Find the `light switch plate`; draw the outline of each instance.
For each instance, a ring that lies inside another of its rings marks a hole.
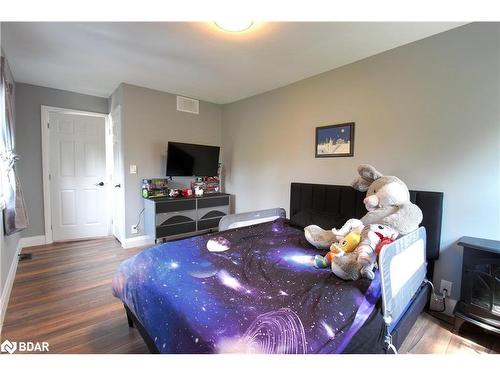
[[[135,165],[130,165],[130,174],[137,174],[137,166]]]

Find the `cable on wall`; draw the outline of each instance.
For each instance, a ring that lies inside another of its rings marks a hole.
[[[143,218],[143,214],[145,210],[144,208],[140,211],[138,220],[136,226],[137,230],[139,230],[139,226],[141,222],[142,216]]]

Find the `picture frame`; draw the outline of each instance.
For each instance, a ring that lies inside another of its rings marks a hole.
[[[354,122],[346,123],[316,127],[315,146],[315,158],[332,157],[350,157],[354,156],[354,146],[355,124]]]

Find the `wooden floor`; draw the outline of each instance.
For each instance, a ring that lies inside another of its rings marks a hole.
[[[49,343],[51,353],[148,353],[147,349],[136,329],[129,329],[122,302],[112,296],[111,280],[119,264],[125,259],[140,251],[140,248],[123,249],[117,241],[111,238],[106,239],[57,244],[27,248],[22,253],[32,253],[33,259],[19,262],[2,332],[2,341],[6,339],[17,341],[45,341]]]
[[[19,263],[2,333],[2,340],[7,339],[14,341],[49,341],[51,353],[147,353],[147,349],[136,329],[129,329],[122,303],[111,295],[111,279],[120,262],[140,251],[140,248],[123,250],[117,241],[111,238],[106,239],[55,244],[24,249],[22,253],[31,253],[33,258]],[[500,338],[485,333],[480,329],[466,323],[462,326],[461,337],[452,333],[452,325],[439,320],[428,314],[422,314],[399,351],[403,353],[461,353],[465,352],[482,353],[500,352]]]
[[[500,336],[489,333],[478,327],[472,324],[467,322],[463,324],[460,330],[460,335],[453,334],[452,318],[439,314],[422,313],[418,319],[399,350],[399,353],[403,354],[407,353],[414,354],[444,354],[483,353],[500,354]]]

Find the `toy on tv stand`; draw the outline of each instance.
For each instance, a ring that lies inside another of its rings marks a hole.
[[[194,191],[195,196],[203,196],[204,192],[203,188],[200,186],[195,186]]]
[[[189,188],[186,188],[182,189],[182,196],[185,197],[189,197],[193,195],[193,191]]]
[[[206,194],[210,194],[217,193],[220,191],[220,181],[218,176],[208,176],[210,177],[205,177],[203,178],[204,186],[204,191]]]
[[[142,196],[145,198],[155,197],[168,196],[168,180],[165,178],[154,178],[150,179],[142,179]]]
[[[177,189],[168,189],[168,196],[173,198],[174,197],[179,197],[181,194],[181,190]]]
[[[205,185],[202,177],[196,177],[196,179],[195,180],[191,182],[191,187],[196,197],[197,196],[202,196],[204,192],[205,188]]]
[[[218,176],[209,176],[207,177],[198,177],[191,183],[191,187],[194,192],[198,196],[206,194],[214,194],[220,192],[220,182]]]

